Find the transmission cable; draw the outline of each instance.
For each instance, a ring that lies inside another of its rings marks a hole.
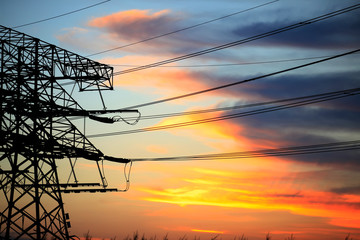
[[[351,51],[336,55],[326,58],[308,63],[304,64],[278,71],[263,75],[239,81],[236,82],[223,85],[194,92],[186,94],[168,98],[158,100],[146,103],[136,105],[124,108],[125,109],[130,109],[143,107],[151,105],[153,105],[166,102],[180,99],[197,95],[225,88],[253,81],[272,76],[278,75],[283,73],[310,66],[316,64],[324,62],[337,58],[356,53],[360,51],[360,49],[356,49]]]
[[[155,67],[187,59],[217,51],[249,42],[267,37],[281,33],[287,31],[318,22],[329,18],[349,12],[360,8],[360,4],[357,4],[335,11],[313,18],[293,24],[274,30],[247,38],[229,43],[192,53],[169,59],[138,67],[128,69],[123,71],[116,72],[112,75],[119,75],[133,72]]]
[[[250,65],[265,64],[278,63],[289,62],[300,61],[318,59],[323,58],[330,57],[330,55],[325,55],[323,56],[318,56],[299,58],[284,59],[274,60],[263,61],[245,62],[230,63],[216,64],[209,64],[189,65],[180,65],[172,66],[174,65],[168,66],[160,66],[158,67],[167,68],[191,68],[212,67],[225,67],[229,66]],[[108,64],[106,65],[117,67],[117,66],[124,67],[138,67],[142,65],[121,64]]]
[[[254,107],[276,104],[293,101],[300,100],[318,99],[319,97],[323,98],[324,97],[330,97],[345,96],[344,93],[347,96],[359,94],[360,88],[354,88],[338,91],[329,92],[311,95],[292,98],[283,99],[279,100],[255,103],[251,104],[245,104],[226,107],[222,107],[207,109],[180,112],[170,113],[166,113],[149,115],[141,116],[141,120],[149,120],[166,118],[170,117],[174,117],[192,115],[211,113],[216,112],[223,111],[227,111],[240,109]],[[139,121],[138,117],[123,117],[123,120],[130,121]]]
[[[44,19],[32,22],[25,24],[19,25],[11,28],[13,28],[13,29],[22,27],[39,23],[43,22],[57,18],[72,14],[77,12],[85,10],[105,3],[110,1],[112,0],[107,0],[100,2],[96,4],[95,4],[85,7],[72,11],[58,15]]]
[[[198,27],[207,24],[220,20],[236,15],[242,13],[271,4],[276,2],[280,0],[275,0],[273,1],[262,4],[243,10],[236,12],[220,17],[210,20],[187,27],[162,34],[151,37],[132,43],[117,47],[102,51],[88,55],[85,57],[89,57],[97,55],[116,50],[135,45],[141,43],[145,42],[159,38],[177,33],[183,31]]]
[[[300,61],[318,59],[330,57],[333,55],[325,55],[323,56],[317,56],[300,58],[284,59],[275,60],[263,61],[248,62],[238,63],[234,63],[214,64],[194,65],[187,65],[167,66],[160,66],[158,67],[167,68],[178,68],[207,67],[214,67],[231,66],[248,65],[265,64],[278,63],[289,62]],[[136,67],[141,65],[120,64],[107,64],[105,65],[114,66],[119,66]],[[59,84],[62,86],[73,85],[75,85],[74,84],[73,80],[72,82],[67,82]]]
[[[353,89],[347,90],[325,94],[313,95],[316,97],[309,97],[309,99],[301,98],[293,98],[298,101],[295,102],[259,109],[243,112],[214,117],[185,122],[182,122],[173,124],[163,125],[139,129],[115,132],[103,133],[90,135],[86,136],[89,138],[113,136],[117,135],[130,134],[136,133],[153,131],[169,129],[174,128],[185,127],[193,125],[202,124],[212,122],[219,121],[248,116],[281,110],[316,103],[337,99],[341,98],[360,94],[360,88]]]
[[[195,155],[183,156],[170,157],[156,158],[139,158],[131,159],[132,162],[155,161],[182,161],[205,160],[215,160],[238,159],[243,158],[264,157],[285,156],[306,154],[321,153],[331,152],[352,150],[356,150],[360,149],[360,140],[356,140],[352,141],[336,142],[329,143],[288,147],[280,148],[267,149],[252,151],[233,152],[214,154]]]
[[[360,91],[360,88],[353,88],[351,89],[343,90],[304,96],[292,98],[263,102],[248,104],[244,104],[231,106],[206,109],[179,112],[148,115],[141,116],[139,111],[138,116],[134,117],[122,117],[119,119],[126,122],[130,125],[134,125],[140,120],[146,120],[161,119],[165,118],[182,116],[203,114],[216,112],[223,111],[227,111],[262,106],[275,104],[294,101],[297,100],[302,100],[311,99],[317,97],[327,97],[345,94],[350,94],[354,95],[359,93],[357,92]],[[109,113],[118,112],[121,110],[116,109],[114,110],[99,111],[93,110],[86,110],[89,116],[95,116],[99,114],[104,114]],[[77,116],[75,117],[71,117],[71,120],[79,119],[84,117],[82,116]],[[119,117],[116,115],[115,120]]]

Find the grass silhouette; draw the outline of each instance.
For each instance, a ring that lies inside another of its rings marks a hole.
[[[157,238],[157,236],[155,235],[149,238],[144,235],[146,234],[143,234],[140,238],[140,235],[138,231],[134,232],[132,236],[129,235],[122,239],[122,240],[172,240],[168,237],[168,234],[167,234],[161,238]],[[90,234],[90,231],[86,232],[88,233],[83,234],[83,238],[81,238],[74,236],[70,237],[70,239],[77,240],[93,240],[93,238]],[[194,238],[190,238],[190,239],[185,235],[177,239],[180,240],[200,240],[200,237],[195,236]],[[235,236],[233,240],[252,240],[248,238],[243,234],[243,235],[239,236]],[[291,236],[285,238],[284,240],[302,240],[300,239],[295,238],[294,234],[289,235]],[[272,236],[268,232],[265,237],[265,240],[276,240],[276,239],[272,239]],[[213,237],[208,240],[224,240],[219,236],[221,235],[217,235]],[[345,240],[354,240],[349,233],[345,238]],[[110,239],[111,240],[121,240],[121,239],[117,239],[116,235],[115,237],[111,238]],[[103,238],[103,240],[110,240],[108,239],[110,238]],[[0,234],[0,239],[6,239],[4,238],[3,238]],[[49,239],[48,237],[44,239]],[[49,238],[53,240],[54,238]]]
[[[157,238],[157,236],[155,235],[149,238],[145,236],[145,234],[140,235],[138,231],[135,231],[132,236],[129,235],[122,239],[123,240],[170,240],[167,234],[161,238]],[[200,240],[200,237],[195,236],[195,237],[190,239],[185,235],[177,239],[180,240]],[[251,239],[247,238],[244,234],[240,236],[235,236],[233,240],[249,240]],[[90,231],[89,231],[82,236],[84,236],[83,240],[92,240],[92,236],[90,235]],[[285,238],[284,240],[299,240],[295,238],[294,234],[291,234],[291,235]],[[272,237],[270,233],[266,233],[265,240],[272,240]],[[222,240],[222,238],[219,238],[219,235],[216,235],[216,236],[209,239],[210,240]],[[356,240],[352,238],[351,239],[350,233],[345,237],[345,240]],[[112,240],[117,240],[116,236],[112,238],[109,239]]]

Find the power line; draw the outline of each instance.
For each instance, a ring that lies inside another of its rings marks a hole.
[[[351,51],[336,55],[326,58],[308,63],[304,64],[278,71],[263,75],[243,80],[228,84],[222,85],[215,87],[202,90],[186,94],[168,98],[158,100],[146,103],[140,104],[125,108],[123,109],[130,109],[143,107],[157,104],[175,100],[205,93],[218,90],[229,87],[253,81],[264,78],[281,74],[287,72],[302,68],[330,60],[348,55],[353,54],[360,51],[360,49],[356,49]]]
[[[216,64],[193,65],[189,65],[171,66],[160,66],[158,67],[167,68],[177,68],[206,67],[215,67],[230,66],[249,65],[264,64],[279,63],[286,62],[301,61],[306,60],[319,59],[328,57],[332,57],[330,55],[326,55],[324,56],[318,56],[301,58],[287,59],[274,60],[264,61],[249,62],[237,63]],[[136,67],[141,65],[120,64],[107,64],[105,65],[114,66],[119,66]],[[73,85],[76,83],[72,82],[66,82],[59,84],[62,86]]]
[[[273,60],[265,61],[245,62],[232,63],[216,64],[210,64],[190,65],[186,65],[166,66],[160,66],[158,67],[167,68],[189,68],[210,67],[221,67],[232,66],[247,65],[266,64],[277,63],[290,62],[297,61],[310,60],[323,58],[330,57],[330,55],[327,55],[323,56],[317,56],[311,57],[297,58],[287,59]],[[142,65],[121,64],[106,64],[112,66],[133,67],[138,67]]]
[[[360,8],[360,4],[357,4],[335,11],[313,18],[293,24],[274,30],[247,38],[229,43],[207,49],[196,52],[169,59],[138,67],[128,69],[123,71],[115,72],[114,75],[119,75],[133,72],[143,70],[150,68],[156,67],[170,63],[180,61],[202,55],[217,51],[249,42],[267,37],[297,28],[317,22],[339,15],[355,10]]]
[[[346,96],[355,95],[360,94],[360,88],[354,88],[350,89],[323,93],[311,95],[292,98],[283,99],[279,100],[263,102],[250,104],[237,105],[233,106],[199,110],[180,112],[172,113],[168,113],[149,115],[142,116],[140,120],[163,119],[161,118],[176,117],[181,116],[194,115],[210,113],[222,111],[228,111],[246,108],[257,107],[276,104],[295,101],[314,99],[318,99],[326,97],[332,97],[345,96],[344,94],[348,94]],[[138,119],[138,117],[124,117],[125,120],[129,121],[133,121]]]
[[[322,56],[317,56],[300,58],[286,59],[275,60],[263,61],[247,62],[239,63],[235,63],[215,64],[193,65],[188,65],[168,66],[160,66],[158,67],[169,68],[183,68],[210,67],[219,67],[246,65],[266,64],[277,63],[289,62],[300,61],[308,60],[325,58],[332,57],[332,55],[326,55]],[[107,64],[105,65],[114,66],[121,66],[136,67],[140,65],[120,64]],[[75,83],[73,82],[67,82],[60,84],[61,86],[72,85]],[[353,54],[357,54],[359,53],[355,53]],[[132,108],[134,107],[130,107],[128,108]]]
[[[274,101],[272,102],[275,103],[290,101],[295,101],[288,103],[284,104],[250,111],[231,114],[215,117],[208,118],[185,122],[178,123],[138,129],[124,131],[105,133],[95,134],[86,136],[89,138],[104,137],[118,135],[129,134],[152,131],[169,129],[173,128],[184,127],[200,124],[231,119],[234,118],[244,117],[259,114],[292,108],[306,105],[316,103],[337,99],[341,98],[360,94],[360,87],[352,89],[334,92],[320,94],[284,100]]]
[[[331,97],[340,96],[344,94],[350,94],[354,95],[359,93],[357,92],[360,91],[360,88],[354,88],[350,89],[323,93],[311,95],[292,98],[263,102],[256,103],[250,104],[245,104],[226,107],[221,107],[208,109],[204,109],[191,111],[187,111],[171,113],[167,113],[148,115],[144,115],[140,117],[139,116],[133,117],[121,117],[122,120],[127,121],[133,121],[138,122],[140,119],[143,120],[161,119],[163,118],[183,116],[203,114],[216,112],[223,111],[227,111],[247,108],[264,106],[294,101],[314,99],[320,97]],[[109,109],[104,111],[87,110],[86,112],[93,114],[120,113],[124,111],[120,109],[110,110]],[[71,117],[71,120],[79,119],[84,117],[74,116],[76,117]],[[129,111],[138,113],[138,110],[127,110]],[[118,119],[118,116],[113,117]]]
[[[214,160],[239,159],[243,158],[266,157],[282,156],[299,155],[305,154],[324,153],[342,151],[356,150],[360,149],[360,140],[355,140],[353,141],[335,142],[329,143],[309,145],[296,146],[279,148],[267,149],[251,151],[233,152],[213,154],[196,155],[180,156],[173,157],[153,158],[137,158],[131,159],[132,162],[155,161],[185,161]]]
[[[112,0],[107,0],[100,2],[96,4],[95,4],[85,7],[72,11],[58,15],[44,19],[32,22],[25,24],[19,25],[11,28],[18,28],[22,27],[39,23],[43,22],[57,18],[72,14],[77,12],[85,10],[105,3],[110,1]]]
[[[159,38],[177,33],[183,31],[198,27],[207,24],[220,20],[236,15],[242,13],[271,4],[276,2],[280,0],[275,0],[270,2],[269,2],[259,5],[243,10],[230,14],[217,18],[200,23],[191,26],[176,30],[166,33],[158,35],[148,38],[132,43],[117,47],[102,51],[86,56],[86,57],[90,57],[93,56],[112,51],[131,46],[141,43],[145,42]]]

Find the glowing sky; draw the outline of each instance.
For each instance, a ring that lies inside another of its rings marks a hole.
[[[360,174],[359,151],[341,152],[282,157],[254,158],[238,160],[174,162],[134,162],[131,174],[131,187],[127,193],[89,193],[64,195],[65,209],[70,215],[72,226],[71,233],[81,237],[89,230],[94,238],[126,237],[136,231],[161,238],[167,234],[171,238],[200,236],[204,240],[220,234],[222,239],[231,239],[242,234],[252,240],[264,239],[268,232],[274,239],[283,239],[293,234],[298,239],[307,240],[344,239],[349,232],[354,239],[360,239]],[[114,77],[115,91],[102,93],[108,109],[117,109],[230,83],[292,67],[312,61],[296,59],[333,55],[360,48],[360,9],[286,32],[213,53],[159,67]],[[285,110],[174,129],[89,139],[106,155],[130,158],[163,157],[251,150],[342,141],[357,140],[360,135],[360,96],[351,97]],[[56,19],[20,28],[18,30],[84,56],[143,40],[251,8],[267,2],[258,0],[121,0],[112,0],[99,6]],[[213,47],[276,29],[358,3],[352,0],[282,0],[178,33],[90,57],[96,61],[114,65],[115,72],[135,66],[156,62]],[[261,102],[360,87],[360,54],[353,55],[252,82],[204,94],[138,109],[144,115],[178,112]],[[57,15],[94,4],[101,1],[2,0],[0,4],[0,25],[12,27]],[[86,135],[143,128],[224,115],[230,112],[212,113],[142,121],[133,126],[122,123],[107,125],[87,120]],[[123,164],[105,163],[105,172],[110,187],[124,188]],[[76,170],[80,181],[88,182],[100,181],[95,163],[79,159]],[[100,96],[89,93],[74,93],[80,104],[89,109],[101,109]],[[60,174],[65,182],[70,172],[67,163],[59,162]],[[227,66],[208,66],[235,63],[251,63],[268,62]],[[82,131],[82,121],[75,122]],[[273,62],[287,59],[294,60]]]

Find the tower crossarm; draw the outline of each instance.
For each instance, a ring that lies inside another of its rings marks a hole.
[[[86,116],[88,115],[87,111],[82,108],[76,101],[71,98],[71,96],[66,96],[69,98],[65,99],[65,98],[61,99],[58,98],[56,102],[54,101],[48,101],[41,99],[37,99],[36,102],[38,110],[36,113],[36,118],[47,118],[50,116],[54,117],[65,116]],[[23,116],[27,116],[31,117],[35,114],[31,111],[34,104],[34,100],[32,96],[28,94],[20,93],[13,91],[5,89],[0,89],[0,91],[3,97],[3,109],[6,113],[15,114],[20,114]],[[64,102],[63,100],[66,100],[66,104],[60,104]],[[67,106],[72,102],[71,107]],[[63,95],[68,95],[65,91]]]
[[[3,140],[0,148],[0,152],[4,152],[7,154],[12,154],[13,152],[17,152],[26,157],[33,154],[32,150],[35,144],[39,151],[38,156],[49,158],[59,159],[68,158],[85,158],[83,159],[98,161],[103,159],[104,155],[101,151],[97,149],[89,142],[85,143],[83,140],[79,146],[80,140],[70,143],[64,143],[63,139],[53,140],[52,141],[41,139],[34,139],[32,136],[20,134],[16,134],[11,132],[6,133],[1,131],[1,136]],[[80,139],[81,135],[76,138]],[[6,145],[3,143],[6,142]]]
[[[0,38],[2,51],[6,53],[7,56],[4,62],[6,71],[2,72],[5,76],[11,74],[16,69],[18,69],[18,60],[23,60],[24,64],[22,67],[20,75],[27,79],[31,79],[35,75],[40,79],[52,79],[52,81],[66,82],[73,81],[78,85],[80,91],[90,91],[109,90],[113,89],[113,68],[107,65],[97,62],[54,45],[4,26],[0,25]],[[22,52],[21,57],[17,52]],[[36,72],[33,70],[36,68]]]

